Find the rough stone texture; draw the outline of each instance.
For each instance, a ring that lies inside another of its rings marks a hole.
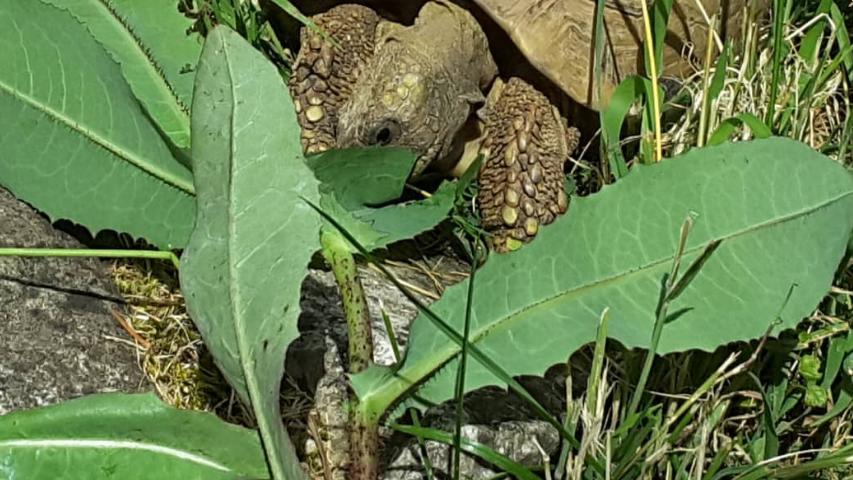
[[[313,392],[324,372],[323,357],[326,348],[325,340],[327,336],[333,340],[345,358],[347,347],[347,331],[339,293],[333,275],[326,271],[311,269],[302,286],[301,307],[302,311],[299,321],[300,337],[289,346],[286,363],[289,373],[303,388]],[[401,349],[405,346],[410,324],[417,314],[417,307],[406,298],[394,285],[381,274],[370,268],[359,266],[359,274],[367,296],[373,332],[374,350],[374,363],[382,365],[391,365],[396,362],[382,316],[382,310],[388,315]],[[402,269],[393,269],[399,278],[427,291],[436,291],[425,277]],[[465,271],[465,267],[446,261],[448,270]],[[419,299],[428,304],[432,299],[416,293]]]
[[[524,466],[535,467],[543,465],[545,458],[554,455],[559,447],[559,433],[550,425],[541,421],[516,421],[502,423],[494,426],[482,425],[466,425],[462,427],[462,436],[468,439],[488,446],[499,453]],[[385,480],[419,480],[427,478],[424,470],[419,447],[416,442],[411,441],[390,464],[382,477]],[[461,457],[460,468],[460,478],[479,480],[493,478],[500,472],[492,469],[472,456],[466,454]],[[451,463],[452,447],[438,442],[426,441],[425,448],[435,471],[447,475],[447,466]]]
[[[93,259],[0,257],[0,415],[12,410],[50,404],[92,393],[112,391],[138,391],[142,383],[142,373],[137,365],[134,352],[129,346],[108,338],[128,338],[110,313],[110,309],[121,309],[121,299],[101,262]],[[0,247],[33,247],[82,248],[71,236],[53,230],[49,222],[4,190],[0,189]]]
[[[349,419],[347,414],[348,390],[347,381],[336,344],[328,337],[326,338],[327,350],[324,356],[325,375],[319,380],[315,396],[315,404],[309,415],[309,428],[315,435],[307,440],[305,450],[313,471],[322,471],[324,480],[346,480],[350,464]]]

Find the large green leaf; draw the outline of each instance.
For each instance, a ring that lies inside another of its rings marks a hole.
[[[209,413],[180,410],[165,405],[153,394],[103,394],[89,396],[52,406],[11,413],[0,417],[0,479],[97,480],[104,479],[143,480],[182,479],[210,480],[247,478],[258,479],[267,477],[267,469],[257,432],[228,424]]]
[[[284,367],[285,348],[298,336],[297,323],[301,282],[312,254],[319,249],[319,217],[301,197],[317,202],[317,183],[302,157],[297,119],[285,86],[275,67],[232,30],[219,26],[208,36],[200,61],[193,105],[192,132],[192,153],[199,206],[196,226],[183,257],[180,279],[187,306],[219,368],[244,401],[254,410],[275,479],[303,478],[293,447],[282,424],[279,407],[279,389]]]
[[[369,247],[373,249],[381,248],[395,242],[411,238],[434,227],[447,218],[455,198],[457,186],[455,182],[443,182],[437,190],[428,198],[380,208],[364,208],[351,212],[355,218],[370,225],[373,230],[381,234]]]
[[[776,138],[705,148],[637,171],[592,197],[574,199],[568,214],[543,231],[535,242],[515,253],[491,257],[476,278],[470,340],[512,375],[539,374],[595,338],[597,320],[604,309],[610,308],[610,336],[628,347],[648,347],[663,277],[669,271],[682,221],[691,213],[697,216],[683,262],[688,265],[711,240],[723,240],[689,287],[669,308],[678,314],[664,328],[658,352],[665,353],[693,349],[711,350],[729,342],[760,337],[779,314],[782,321],[773,332],[793,327],[816,306],[828,289],[853,227],[853,178],[843,167],[797,142]],[[419,391],[419,397],[439,402],[452,396],[459,346],[446,338],[422,315],[413,324],[408,352],[398,372],[373,368],[354,378],[354,385],[367,410],[377,414],[438,369],[444,368]],[[432,308],[461,332],[467,283],[452,286]],[[469,364],[465,385],[468,390],[499,382],[479,364]]]
[[[394,242],[407,239],[434,227],[447,217],[455,197],[455,183],[444,182],[433,195],[426,199],[382,206],[380,205],[399,198],[403,193],[404,187],[417,159],[415,155],[405,150],[394,148],[368,148],[332,150],[308,158],[308,164],[320,182],[321,207],[347,230],[363,246],[369,250],[382,248]]]
[[[84,225],[94,232],[109,228],[145,238],[162,247],[181,247],[189,236],[194,215],[193,189],[191,173],[173,157],[166,143],[140,107],[114,60],[69,13],[38,1],[0,0],[0,159],[0,184],[54,218],[67,218]]]
[[[321,193],[333,192],[343,208],[350,210],[378,205],[399,198],[403,192],[404,187],[417,159],[415,155],[403,149],[374,147],[369,148],[334,149],[307,158],[308,164],[321,184]]]
[[[41,0],[71,12],[112,55],[121,66],[125,78],[140,102],[166,135],[180,148],[188,148],[190,144],[190,125],[188,109],[192,96],[193,74],[201,49],[200,41],[186,33],[192,24],[191,20],[179,13],[175,0]]]

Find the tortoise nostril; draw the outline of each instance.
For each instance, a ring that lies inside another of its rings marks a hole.
[[[399,123],[394,120],[385,120],[371,130],[369,132],[365,140],[368,145],[374,145],[385,146],[398,141],[401,133],[401,128]]]
[[[375,143],[379,145],[386,145],[390,142],[392,134],[389,128],[383,126],[377,133],[375,139]]]

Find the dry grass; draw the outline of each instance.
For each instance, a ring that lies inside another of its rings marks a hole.
[[[142,369],[162,399],[175,407],[186,409],[213,410],[230,396],[230,390],[216,372],[209,369],[202,360],[206,355],[200,335],[187,314],[183,298],[174,282],[156,274],[165,272],[152,271],[150,263],[116,263],[110,271],[120,291],[129,303],[125,318],[131,335],[136,341]]]
[[[785,132],[786,136],[802,141],[817,150],[824,150],[831,156],[847,164],[853,163],[853,153],[848,149],[846,158],[838,159],[836,147],[841,143],[850,108],[851,90],[845,72],[837,68],[807,96],[803,95],[802,86],[814,69],[799,56],[798,47],[810,24],[808,21],[800,25],[789,25],[785,37],[789,53],[783,58],[781,78],[775,110],[774,125],[782,121],[782,111],[787,108],[791,116],[790,127]],[[773,52],[770,40],[770,25],[749,23],[742,47],[726,68],[722,90],[708,111],[708,132],[712,132],[725,120],[745,112],[764,120],[769,109],[773,74]],[[690,99],[687,106],[670,104],[669,107],[682,110],[683,114],[677,121],[668,125],[664,137],[665,148],[670,156],[679,154],[695,145],[703,111],[706,78],[716,73],[714,66],[707,72],[699,68],[684,81],[681,94]],[[754,135],[748,127],[742,127],[734,140],[748,140]]]

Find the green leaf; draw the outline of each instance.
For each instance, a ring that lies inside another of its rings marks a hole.
[[[663,60],[668,23],[673,6],[674,0],[657,0],[653,2],[652,22],[653,34],[653,49],[659,77],[663,74]],[[648,59],[646,59],[646,73],[651,71],[648,67]]]
[[[753,446],[755,450],[753,453],[755,463],[775,457],[779,452],[779,444],[777,424],[779,420],[783,416],[779,415],[780,405],[784,400],[787,387],[787,381],[783,381],[781,384],[769,385],[767,390],[762,384],[760,379],[752,372],[748,372],[748,374],[755,384],[755,388],[759,391],[764,405],[763,412],[760,425],[762,434],[753,441]]]
[[[851,43],[850,36],[845,23],[846,20],[845,15],[839,8],[837,4],[833,2],[830,8],[830,15],[837,30],[836,33],[836,40],[840,50],[845,52],[843,56],[843,62],[849,75],[853,74],[853,51],[849,50]]]
[[[606,306],[610,308],[609,336],[629,347],[648,347],[663,278],[671,265],[681,222],[689,213],[697,216],[682,261],[689,265],[713,239],[723,241],[683,293],[669,305],[675,316],[664,327],[658,350],[660,354],[691,349],[711,350],[726,343],[760,337],[779,314],[782,323],[774,332],[795,326],[826,294],[853,227],[853,178],[843,167],[795,141],[776,138],[698,149],[657,165],[644,167],[594,196],[576,199],[567,214],[542,231],[536,241],[514,253],[492,257],[479,273],[474,295],[478,300],[472,316],[471,342],[514,375],[540,374],[594,338],[599,314]],[[459,348],[421,316],[413,324],[408,354],[397,371],[370,369],[352,379],[357,395],[374,411],[381,411],[438,369],[442,369],[419,392],[420,397],[436,403],[450,396]],[[443,298],[432,307],[459,332],[467,284],[463,282],[448,289]],[[468,367],[467,390],[500,383],[476,362]],[[792,285],[796,285],[788,301],[784,302]]]
[[[627,175],[628,169],[621,148],[620,140],[622,127],[633,103],[651,91],[651,82],[647,79],[637,76],[630,76],[620,83],[611,96],[608,105],[601,113],[602,136],[606,147],[606,155],[610,166],[611,172],[617,180]]]
[[[188,108],[192,97],[193,72],[201,50],[200,42],[186,33],[193,21],[179,13],[175,0],[40,0],[67,10],[86,26],[91,33],[120,65],[127,82],[147,112],[176,146],[180,148],[188,148],[190,144],[190,125]]]
[[[342,206],[349,210],[364,208],[366,206],[375,206],[399,198],[416,161],[415,155],[403,149],[397,148],[373,147],[330,150],[307,158],[307,163],[320,183],[321,192],[335,192],[335,196]]]
[[[280,418],[279,391],[287,345],[298,336],[297,324],[300,289],[311,255],[319,249],[319,218],[301,198],[317,201],[317,184],[302,156],[296,114],[282,79],[273,65],[228,27],[216,27],[208,37],[200,61],[193,106],[192,144],[199,208],[196,227],[182,259],[181,282],[188,309],[222,373],[255,414],[275,479],[305,478]]]
[[[355,218],[369,225],[378,235],[371,244],[365,244],[371,250],[382,248],[392,243],[411,238],[434,227],[446,218],[453,205],[456,193],[456,185],[452,182],[443,182],[437,191],[428,198],[422,200],[408,202],[397,205],[391,205],[377,209],[366,208],[351,212]]]
[[[87,479],[158,480],[172,478],[205,480],[251,478],[267,478],[267,469],[257,432],[226,423],[210,413],[175,409],[164,404],[153,394],[105,394],[93,395],[51,406],[11,413],[0,417],[0,477],[7,479]]]
[[[394,242],[410,238],[435,226],[447,217],[455,199],[456,185],[445,181],[433,195],[426,199],[372,208],[399,198],[416,161],[416,157],[406,150],[393,148],[332,150],[309,157],[308,162],[320,183],[321,199],[320,204],[324,211],[334,218],[369,251],[382,248]]]
[[[826,26],[826,21],[821,18],[815,24],[811,26],[806,34],[801,40],[798,53],[808,66],[813,68],[815,65],[819,56]],[[829,14],[833,0],[821,0],[819,7],[812,13],[816,16]]]
[[[710,107],[717,98],[725,85],[726,73],[728,66],[728,62],[731,49],[731,44],[727,44],[721,53],[717,60],[714,73],[708,88],[708,96],[707,103]]]
[[[66,218],[85,226],[95,233],[103,229],[112,229],[146,239],[163,248],[182,247],[189,236],[194,215],[193,189],[191,173],[173,157],[167,145],[140,107],[117,65],[109,55],[69,13],[37,1],[0,0],[0,95],[0,184],[55,219]]]
[[[847,336],[843,338],[837,337],[831,338],[829,342],[829,346],[827,354],[826,364],[821,382],[821,386],[827,389],[831,388],[842,366],[843,359],[848,353],[853,352],[853,331],[848,331]]]
[[[723,121],[718,127],[708,140],[707,145],[711,146],[721,144],[729,140],[731,136],[740,126],[745,125],[749,127],[754,137],[758,139],[762,139],[769,138],[772,134],[771,130],[757,117],[750,113],[744,112]]]
[[[806,406],[814,408],[817,407],[824,407],[827,405],[829,398],[829,391],[817,384],[811,384],[811,383],[806,386],[806,392],[804,398],[804,402]]]
[[[800,359],[799,372],[807,381],[816,382],[821,378],[821,361],[816,355],[805,355]]]

